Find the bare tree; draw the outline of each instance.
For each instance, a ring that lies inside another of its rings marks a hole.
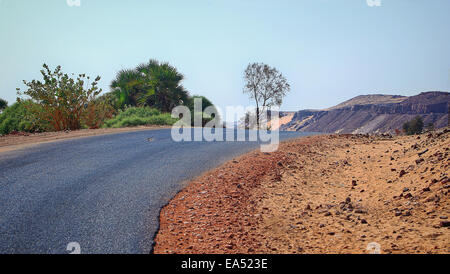
[[[262,111],[273,106],[280,106],[284,97],[290,90],[290,86],[284,76],[276,69],[262,63],[252,63],[254,64],[249,64],[244,74],[245,85],[243,92],[250,94],[250,98],[255,100],[256,106],[256,112],[257,128],[260,129],[260,114],[262,109]]]

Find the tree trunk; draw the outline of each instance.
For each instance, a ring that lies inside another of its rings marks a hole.
[[[260,110],[258,105],[257,104],[256,112],[257,126],[257,130],[261,129],[260,128]]]

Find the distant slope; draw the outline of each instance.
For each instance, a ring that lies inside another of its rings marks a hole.
[[[373,95],[361,95],[353,98],[349,100],[325,110],[330,110],[342,108],[357,105],[383,104],[399,103],[408,99],[408,97],[406,96],[394,95],[386,95],[377,94]]]
[[[393,132],[397,129],[401,129],[404,122],[409,121],[417,115],[423,116],[425,124],[433,123],[437,129],[448,125],[448,111],[449,107],[450,93],[446,92],[436,92],[425,92],[413,97],[385,95],[367,95],[359,96],[331,108],[323,110],[302,110],[295,113],[290,122],[281,126],[280,130],[297,131],[324,132],[327,133],[369,133],[376,132],[380,133]]]

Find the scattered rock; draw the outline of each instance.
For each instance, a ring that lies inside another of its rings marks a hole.
[[[367,211],[366,211],[362,209],[356,209],[354,212],[358,214],[367,214]]]
[[[428,149],[427,149],[423,151],[418,153],[419,158],[420,157],[424,154],[430,150]]]
[[[162,211],[162,231],[159,239],[166,241],[169,237],[173,246],[161,247],[157,250],[172,253],[194,253],[200,250],[225,253],[309,253],[344,251],[350,253],[364,252],[367,243],[378,239],[383,246],[383,253],[443,253],[448,252],[445,239],[449,224],[447,216],[448,187],[448,141],[435,139],[415,141],[411,136],[395,137],[397,142],[380,142],[375,135],[349,136],[334,135],[319,145],[311,142],[301,148],[289,143],[289,150],[283,150],[282,144],[279,151],[266,157],[240,158],[220,173],[224,177],[210,176],[201,181],[202,186],[194,191],[183,193],[177,204],[173,202]],[[360,143],[350,149],[343,149],[342,138],[348,138]],[[270,163],[270,171],[256,164],[262,159]],[[282,184],[272,183],[274,173],[281,174]],[[424,150],[429,145],[429,153],[417,158],[417,152]],[[259,176],[247,176],[255,171],[269,179],[261,181]],[[401,151],[415,143],[417,151],[406,150],[404,155]],[[432,239],[426,236],[431,233],[443,235]],[[264,188],[253,191],[261,183]],[[353,162],[354,169],[345,167]],[[240,170],[246,164],[252,168]],[[298,248],[290,239],[302,245]],[[441,155],[432,156],[439,149]],[[331,241],[322,241],[327,235]],[[262,156],[259,151],[253,156]],[[195,236],[200,232],[204,239],[200,240],[202,236]],[[187,250],[191,242],[194,247]],[[442,155],[442,162],[436,161]],[[205,190],[209,192],[199,196]],[[234,238],[228,238],[232,232]],[[372,159],[367,160],[368,153]]]
[[[408,199],[413,197],[411,193],[406,193],[408,194],[404,195],[404,198]]]

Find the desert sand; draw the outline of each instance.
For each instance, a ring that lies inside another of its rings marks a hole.
[[[448,130],[415,136],[326,135],[303,138],[283,143],[276,153],[253,152],[236,159],[195,179],[160,212],[160,229],[156,237],[154,253],[279,253],[285,254],[318,253],[450,253],[450,206],[448,195],[450,184],[448,179],[450,144],[450,134]]]

